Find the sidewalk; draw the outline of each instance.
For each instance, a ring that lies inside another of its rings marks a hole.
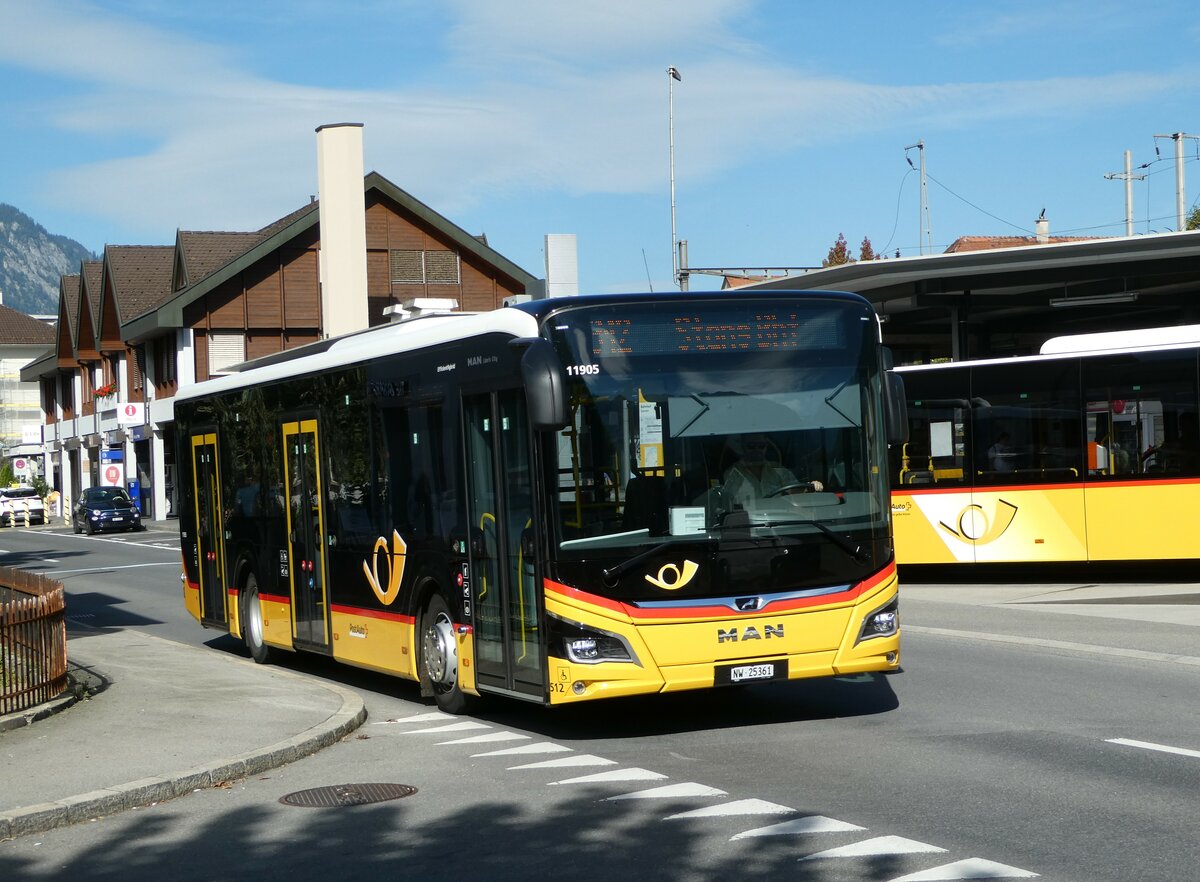
[[[367,714],[361,697],[344,687],[211,650],[186,646],[129,629],[72,636],[68,643],[69,661],[79,676],[96,681],[103,692],[25,726],[22,714],[0,718],[0,839],[16,837],[179,796],[193,790],[252,775],[296,760],[333,743],[362,724]]]

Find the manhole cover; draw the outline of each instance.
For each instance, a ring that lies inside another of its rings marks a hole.
[[[279,801],[286,805],[301,807],[342,807],[371,804],[408,797],[416,793],[418,789],[407,785],[383,783],[363,783],[328,786],[295,792],[281,797]]]

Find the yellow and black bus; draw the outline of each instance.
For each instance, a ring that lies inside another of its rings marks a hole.
[[[1197,431],[1200,325],[1061,337],[1048,341],[1035,356],[899,368],[906,389],[910,439],[892,451],[893,517],[899,563],[922,563],[1178,560],[1200,558],[1194,513],[1200,508],[1200,435]]]
[[[887,432],[903,431],[903,392],[895,390],[872,307],[854,294],[791,292],[766,295],[614,295],[538,300],[482,314],[447,313],[413,318],[259,359],[179,393],[175,404],[180,482],[187,490],[180,515],[186,608],[205,626],[239,635],[259,662],[280,650],[307,651],[418,681],[445,711],[458,712],[475,695],[500,694],[553,705],[596,698],[894,669],[900,665],[897,588],[888,505]],[[727,486],[735,470],[743,477],[736,494]]]

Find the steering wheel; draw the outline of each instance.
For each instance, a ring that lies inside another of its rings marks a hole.
[[[799,481],[786,484],[767,494],[765,498],[772,498],[787,494],[807,492],[818,492],[817,482]]]

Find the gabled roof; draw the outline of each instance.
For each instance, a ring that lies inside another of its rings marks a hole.
[[[186,268],[188,283],[159,304],[148,307],[139,313],[122,312],[123,319],[122,336],[131,341],[154,334],[162,329],[182,327],[183,312],[186,307],[265,256],[319,223],[319,203],[314,200],[252,234],[215,234],[208,242],[212,262],[218,260],[217,248],[221,246],[231,249],[239,240],[249,242],[251,236],[262,236],[258,241],[203,277],[196,278],[190,266]],[[364,177],[364,187],[367,192],[376,191],[425,222],[455,244],[460,251],[492,265],[527,289],[536,282],[536,278],[488,246],[485,238],[471,235],[373,170]],[[190,244],[198,245],[206,240],[196,237]],[[216,239],[220,235],[231,237],[223,240]],[[179,270],[176,260],[177,280]]]
[[[82,266],[75,324],[72,330],[72,360],[81,360],[85,355],[89,358],[95,357],[99,350],[96,321],[98,306],[103,286],[102,264],[86,261]],[[102,270],[97,270],[98,265]]]
[[[119,323],[123,323],[160,305],[170,297],[173,261],[175,253],[175,246],[105,246],[104,272],[115,296],[115,306]]]
[[[81,280],[81,275],[63,275],[60,279],[59,323],[60,335],[65,332],[69,343],[73,345],[78,321],[78,309]]]
[[[9,344],[33,344],[52,345],[55,341],[55,332],[52,325],[9,307],[0,304],[0,345]]]
[[[172,291],[177,291],[203,279],[241,254],[269,235],[261,231],[255,232],[177,231],[176,262],[171,287]]]

